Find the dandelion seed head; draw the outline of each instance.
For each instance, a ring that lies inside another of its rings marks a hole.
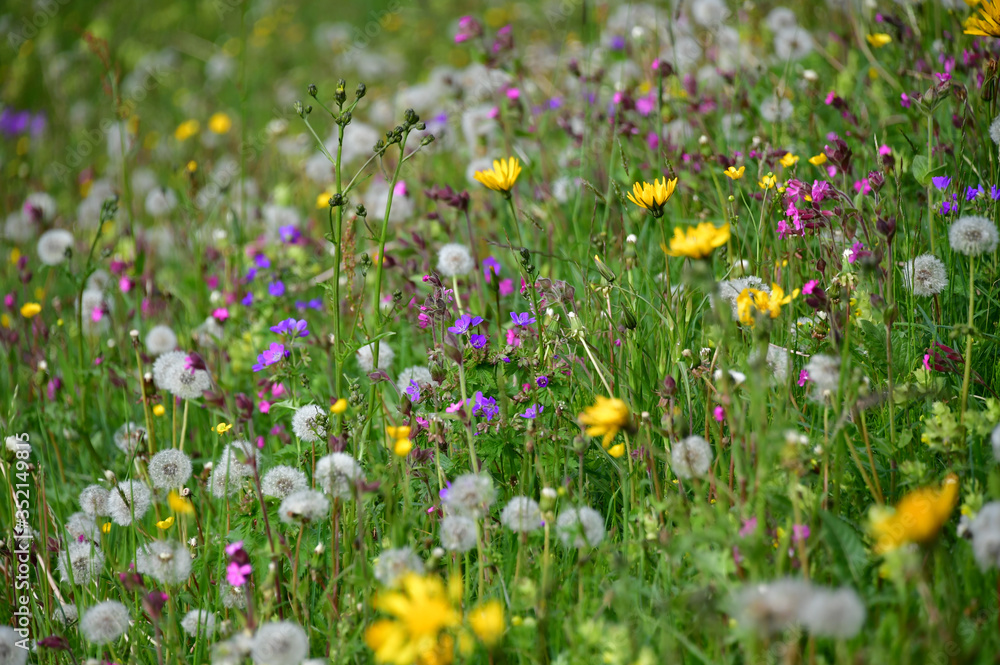
[[[674,444],[671,451],[671,468],[675,475],[682,479],[701,478],[708,474],[713,457],[711,446],[702,436],[692,435]]]
[[[238,439],[226,447],[219,459],[214,465],[209,480],[209,485],[214,496],[218,498],[234,494],[240,489],[243,479],[253,476],[254,463],[259,469],[260,461],[260,452],[248,440]]]
[[[160,489],[176,489],[182,487],[192,475],[192,465],[189,457],[182,451],[175,449],[164,449],[154,455],[148,466],[148,472],[153,486]]]
[[[429,368],[422,366],[415,366],[404,369],[400,372],[397,380],[397,388],[401,394],[411,385],[411,382],[416,383],[421,388],[438,386],[438,384],[433,378]]]
[[[861,599],[853,589],[844,587],[836,589],[817,589],[804,603],[799,620],[803,627],[815,636],[839,639],[849,639],[858,634],[863,626],[866,616],[866,609]]]
[[[387,587],[392,587],[405,575],[412,572],[422,576],[424,572],[424,563],[410,547],[383,550],[373,565],[375,578],[383,585]]]
[[[100,530],[93,516],[83,512],[75,512],[66,520],[65,527],[71,538],[78,541],[81,537],[93,541],[99,540],[99,534]]]
[[[942,292],[948,285],[948,277],[944,263],[932,254],[924,254],[905,264],[904,269],[904,282],[916,296],[923,296],[927,297],[936,295]]]
[[[80,621],[79,630],[88,641],[95,644],[106,644],[118,639],[129,629],[129,612],[125,605],[117,601],[109,600],[92,606],[86,610]]]
[[[175,541],[155,541],[139,548],[136,553],[136,568],[137,572],[147,575],[163,584],[174,585],[185,583],[190,576],[192,560],[191,554],[183,544]]]
[[[67,250],[72,248],[74,243],[74,236],[69,231],[62,229],[51,229],[42,234],[39,238],[37,248],[39,259],[44,265],[53,266],[63,263],[66,259],[66,254]]]
[[[513,532],[526,533],[539,529],[542,525],[542,518],[538,503],[529,497],[521,496],[515,496],[509,500],[501,513],[501,523]]]
[[[326,441],[328,432],[328,416],[326,411],[317,405],[309,404],[297,409],[292,420],[292,431],[301,441],[308,442]]]
[[[251,645],[251,657],[256,665],[299,665],[308,655],[309,642],[305,631],[299,624],[289,621],[276,621],[261,625],[254,636]]]
[[[459,515],[449,515],[442,519],[440,525],[440,538],[442,547],[449,551],[462,553],[467,552],[476,547],[477,541],[477,524],[473,519]]]
[[[374,344],[371,344],[360,347],[356,353],[356,357],[360,368],[365,372],[372,372],[375,367],[374,356]],[[379,355],[378,368],[386,371],[391,367],[395,354],[391,347],[383,340],[379,344]]]
[[[129,526],[133,520],[133,513],[136,520],[141,520],[152,504],[151,491],[141,481],[129,479],[120,483],[115,490],[110,490],[107,505],[109,516],[115,523],[121,526]]]
[[[124,453],[130,456],[134,454],[138,446],[147,436],[146,428],[133,422],[126,422],[120,426],[113,436],[114,444]]]
[[[182,620],[181,625],[182,629],[189,635],[194,636],[210,636],[214,634],[216,625],[216,613],[205,610],[196,609],[188,612]]]
[[[470,473],[458,476],[447,489],[442,500],[442,505],[448,514],[468,516],[477,519],[484,516],[494,501],[496,495],[491,476],[483,473],[475,474]]]
[[[991,122],[989,129],[989,135],[991,139],[996,145],[1000,146],[1000,114]]]
[[[802,580],[784,578],[769,583],[748,585],[736,592],[731,599],[731,612],[740,625],[746,626],[763,636],[769,636],[782,631],[796,622],[805,604],[814,594],[812,585]]]
[[[972,539],[972,549],[977,562],[984,572],[991,568],[1000,566],[1000,502],[994,502],[986,503],[969,525],[968,529]]]
[[[82,490],[78,497],[78,502],[82,511],[92,516],[103,516],[107,515],[107,502],[109,494],[108,490],[96,484],[92,484]]]
[[[26,665],[29,651],[19,646],[21,639],[20,635],[10,626],[0,626],[0,665]]]
[[[985,253],[991,253],[996,249],[998,242],[998,231],[996,226],[991,220],[982,216],[973,215],[961,217],[949,227],[949,242],[953,250],[967,256],[974,256]]]
[[[91,542],[74,541],[69,543],[65,549],[59,553],[57,563],[57,568],[63,582],[84,586],[97,579],[103,569],[105,562],[105,555],[98,547]]]
[[[64,625],[70,625],[78,621],[79,617],[78,609],[76,605],[71,603],[60,603],[58,607],[54,608],[52,616],[54,622]],[[6,662],[0,656],[0,663]]]
[[[816,354],[811,357],[805,368],[812,386],[810,397],[815,401],[826,401],[831,395],[835,395],[839,387],[840,371],[840,358],[832,355]]]
[[[474,261],[469,250],[466,246],[456,243],[448,243],[439,248],[437,270],[444,277],[454,277],[466,275],[474,269],[475,265]]]
[[[321,492],[305,489],[292,493],[283,499],[278,511],[281,521],[287,524],[315,523],[326,518],[329,512],[330,502]]]
[[[240,587],[234,587],[227,583],[220,583],[219,595],[222,605],[227,608],[234,609],[244,609],[246,606],[246,597],[244,589]]]
[[[278,465],[269,470],[263,477],[261,481],[261,492],[265,496],[282,499],[297,491],[307,489],[308,481],[304,472],[291,466],[283,465]]]
[[[325,493],[342,500],[349,499],[354,496],[354,488],[358,482],[364,480],[363,470],[359,463],[351,456],[345,453],[336,452],[326,456],[317,461],[314,479],[317,487]]]
[[[158,356],[175,350],[178,343],[177,337],[173,330],[168,326],[164,325],[156,325],[148,331],[144,340],[147,352],[152,356]]]
[[[603,540],[605,536],[604,518],[597,511],[587,506],[577,508],[573,507],[567,508],[560,513],[556,522],[556,531],[564,547],[580,549],[598,546]]]

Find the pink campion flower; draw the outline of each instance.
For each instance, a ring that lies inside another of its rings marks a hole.
[[[928,372],[932,371],[932,369],[929,363],[930,357],[930,353],[926,353],[923,357],[923,363],[925,368]]]
[[[508,329],[506,332],[506,344],[515,348],[521,346],[521,340],[516,330],[514,329]]]
[[[97,306],[91,311],[90,316],[91,320],[96,323],[101,321],[104,317],[104,312],[102,306]]]
[[[258,409],[260,413],[265,414],[269,413],[270,407],[273,405],[270,401],[263,400],[258,403]]]
[[[227,580],[230,585],[236,587],[240,587],[244,585],[252,572],[252,568],[250,564],[240,564],[234,561],[229,563],[227,567]]]
[[[120,289],[124,293],[130,292],[134,285],[133,281],[127,276],[122,276],[119,280],[118,284]]]
[[[648,95],[644,96],[638,98],[635,103],[636,109],[641,116],[646,117],[656,109],[656,97],[652,92]]]
[[[506,95],[509,100],[518,100],[520,97],[520,93],[519,89],[515,87],[516,88],[510,88],[506,90]]]
[[[723,406],[716,406],[714,409],[714,417],[717,422],[722,422],[725,417],[725,412]]]
[[[838,172],[838,171],[837,167],[833,165],[828,165],[827,168],[828,177],[833,178],[835,178]]]
[[[219,278],[215,275],[211,275],[206,279],[206,284],[208,288],[213,290],[217,288],[219,283]]]
[[[803,387],[807,381],[811,380],[810,379],[808,371],[804,369],[801,369],[798,381],[798,386]]]
[[[829,105],[833,103],[836,98],[836,94],[835,92],[831,90],[827,95],[825,99],[825,104]]]
[[[892,154],[892,148],[884,144],[879,147],[879,151],[878,151],[881,156],[888,156]]]
[[[744,538],[754,533],[756,530],[758,522],[756,517],[751,517],[743,522],[743,524],[739,532],[739,537]]]
[[[429,428],[430,422],[427,420],[419,416],[416,416],[416,421],[421,427],[425,428]]]
[[[806,185],[798,179],[790,179],[785,186],[785,197],[791,201],[796,202],[804,198],[807,191]]]
[[[232,556],[238,551],[242,549],[243,545],[243,541],[241,540],[230,544],[225,547],[225,552],[228,556]]]
[[[814,203],[818,203],[829,197],[832,193],[832,189],[830,185],[827,181],[821,181],[815,180],[811,188],[810,195]]]
[[[783,239],[789,235],[792,230],[784,220],[779,220],[777,227],[778,235],[779,239]]]
[[[446,413],[455,413],[459,411],[463,408],[465,404],[463,400],[459,400],[459,401],[452,404],[446,407]]]
[[[855,242],[852,246],[850,252],[848,256],[848,261],[851,265],[856,261],[860,253],[864,248],[863,243],[859,242]]]
[[[508,278],[500,281],[499,288],[499,294],[502,296],[506,296],[512,294],[514,291],[514,284],[512,279]]]
[[[258,436],[256,442],[258,449],[263,449],[265,445],[265,438],[262,436]]]
[[[499,108],[495,106],[489,110],[488,114],[487,114],[490,119],[495,119],[500,116],[499,115]]]
[[[802,524],[793,524],[792,529],[792,541],[795,542],[805,541],[810,535],[811,531],[808,525]]]
[[[407,186],[405,181],[399,180],[395,185],[393,190],[394,196],[406,196],[408,192]]]
[[[647,134],[647,144],[650,149],[654,150],[658,149],[660,141],[659,135],[655,132],[652,131]]]
[[[5,295],[4,300],[5,307],[9,309],[14,307],[16,300],[14,294],[9,293]]]
[[[229,313],[227,308],[216,308],[212,313],[212,317],[221,322],[227,320],[229,317]]]
[[[801,290],[802,294],[807,295],[811,295],[819,283],[816,279],[807,281]]]
[[[423,312],[418,315],[418,327],[422,329],[428,328],[431,324],[431,320],[429,316]]]
[[[866,195],[870,193],[871,189],[868,178],[863,178],[855,182],[854,185],[856,192],[861,193]]]

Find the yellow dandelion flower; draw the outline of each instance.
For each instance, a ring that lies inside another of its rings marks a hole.
[[[453,599],[440,578],[431,575],[423,576],[410,573],[403,577],[396,589],[382,592],[376,595],[374,608],[392,617],[376,620],[366,630],[364,636],[365,643],[374,653],[375,663],[391,663],[395,665],[408,665],[416,663],[423,665],[445,665],[453,661],[454,639],[449,632],[459,626],[462,614],[455,608]]]
[[[40,313],[42,309],[41,304],[34,302],[28,302],[21,306],[20,311],[21,316],[27,319],[31,319]]]
[[[111,522],[107,522],[102,525],[101,528],[102,533],[106,534],[110,533],[112,525]]]
[[[190,160],[186,165],[186,170],[190,173],[194,173],[197,171],[198,165],[196,161]]]
[[[185,497],[182,497],[176,490],[171,490],[168,495],[168,505],[174,513],[189,515],[195,512],[193,505],[190,500]]]
[[[974,14],[969,16],[964,23],[964,34],[991,37],[1000,37],[1000,0],[986,0],[979,5],[979,15]]]
[[[934,539],[955,508],[958,498],[959,483],[958,476],[953,473],[947,476],[941,487],[921,488],[906,494],[896,506],[894,510],[882,508],[873,511],[870,525],[872,534],[876,537],[876,552],[881,553],[893,550],[907,543],[927,544]]]
[[[197,120],[189,119],[178,126],[174,133],[176,140],[183,142],[197,134],[200,129],[200,124]]]
[[[477,606],[470,611],[468,617],[469,624],[477,638],[490,648],[496,645],[502,637],[505,630],[505,622],[503,604],[496,600],[490,600]]]
[[[406,438],[400,438],[395,441],[393,448],[393,453],[397,456],[402,458],[407,456],[412,451],[412,443],[410,439]]]
[[[15,247],[16,248],[11,249],[9,256],[9,260],[12,265],[16,265],[19,261],[21,257],[21,252],[19,248]]]
[[[513,187],[522,169],[517,158],[511,157],[506,160],[494,160],[492,170],[475,171],[474,179],[492,190],[508,194]]]
[[[824,153],[820,153],[809,158],[809,163],[815,166],[820,166],[827,162],[827,157]]]
[[[619,443],[610,447],[607,451],[610,456],[617,459],[623,456],[626,452],[624,444]]]
[[[212,428],[212,432],[213,431],[221,435],[227,432],[232,429],[233,425],[224,422],[220,422]]]
[[[411,433],[411,428],[408,426],[397,426],[399,427],[387,426],[386,431],[387,435],[392,439],[398,439],[409,438]]]
[[[602,446],[607,449],[619,431],[629,426],[631,419],[628,407],[622,399],[597,396],[594,405],[586,408],[578,417],[579,422],[586,427],[586,436],[603,436]]]
[[[659,218],[662,214],[664,205],[671,197],[675,190],[677,183],[677,177],[668,181],[665,177],[661,180],[655,178],[653,184],[644,181],[634,183],[632,192],[628,194],[628,199],[637,205],[650,211],[653,217]]]
[[[210,117],[208,124],[209,130],[216,134],[225,134],[229,132],[232,126],[232,122],[230,118],[227,114],[221,112],[217,112]]]
[[[161,521],[156,522],[156,526],[161,530],[166,530],[170,528],[174,523],[176,519],[172,515]]]
[[[345,412],[348,405],[347,400],[343,398],[339,398],[330,408],[330,411],[335,414],[341,414]]]
[[[745,166],[740,166],[738,169],[733,166],[729,166],[723,173],[732,180],[738,180],[742,178],[744,174],[745,170]]]
[[[676,226],[668,249],[661,245],[661,249],[669,256],[676,257],[685,257],[693,259],[705,259],[717,248],[727,243],[730,237],[730,228],[728,224],[718,228],[709,222],[703,222],[694,227],[690,227],[685,231]]]
[[[872,34],[867,34],[866,39],[873,48],[880,48],[892,42],[892,38],[889,34],[883,33],[876,33]]]
[[[758,183],[760,188],[766,190],[771,189],[775,187],[777,183],[777,179],[775,175],[771,173],[767,173]]]
[[[780,315],[781,307],[790,303],[799,293],[798,288],[791,294],[787,296],[781,286],[773,283],[771,293],[761,290],[748,288],[743,290],[737,298],[737,315],[739,322],[752,327],[756,324],[757,315],[766,316],[772,319],[776,318]]]
[[[788,152],[778,161],[783,167],[788,168],[794,165],[799,161],[799,157],[789,152]]]
[[[163,404],[157,404],[153,407],[152,411],[154,415],[159,417],[165,414],[166,410]]]

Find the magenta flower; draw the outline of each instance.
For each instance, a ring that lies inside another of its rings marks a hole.
[[[277,343],[271,343],[270,347],[258,355],[257,362],[251,369],[255,372],[260,371],[269,366],[279,362],[290,355],[290,352],[286,350],[283,344]]]
[[[819,283],[817,279],[807,281],[805,285],[802,287],[801,292],[805,295],[812,295]]]
[[[227,566],[227,580],[231,586],[240,587],[246,583],[252,571],[251,564],[241,564],[234,561]]]
[[[810,378],[807,370],[803,369],[800,373],[798,381],[798,386],[803,387]]]
[[[756,530],[758,522],[756,517],[752,517],[746,520],[745,520],[739,532],[739,537],[744,538],[752,534]]]

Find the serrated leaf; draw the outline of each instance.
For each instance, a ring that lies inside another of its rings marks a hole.
[[[867,552],[859,534],[852,526],[841,518],[826,511],[820,511],[820,517],[823,524],[823,530],[830,535],[823,540],[834,545],[834,549],[843,555],[845,561],[856,583],[860,584],[862,571],[868,560]]]

